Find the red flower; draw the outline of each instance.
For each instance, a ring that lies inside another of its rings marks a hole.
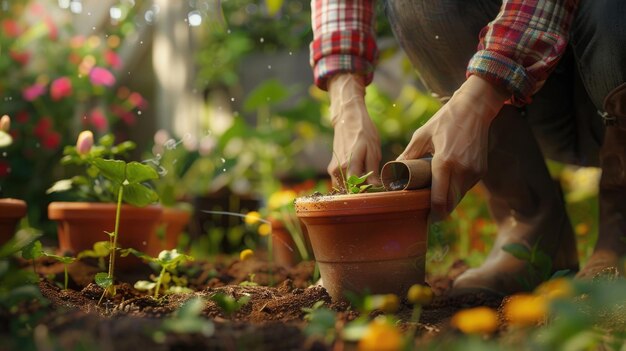
[[[145,108],[145,101],[142,96],[138,93],[136,92],[132,92],[128,98],[128,100],[133,108],[137,107],[140,108]]]
[[[20,111],[16,116],[16,118],[15,118],[18,123],[27,123],[29,120],[29,116],[27,112],[25,111]]]
[[[100,67],[94,67],[90,73],[90,80],[93,85],[100,86],[105,86],[109,87],[114,85],[116,80],[113,74],[108,70],[104,68]]]
[[[110,66],[115,69],[120,69],[122,66],[122,62],[118,54],[115,52],[111,50],[107,50],[104,55],[105,60],[109,66]]]
[[[57,101],[65,97],[71,96],[72,92],[72,84],[71,80],[67,77],[62,77],[53,81],[50,88],[50,93],[52,100]]]
[[[10,165],[8,162],[1,160],[0,161],[0,177],[6,177],[10,172]]]
[[[107,130],[108,126],[108,121],[106,117],[103,112],[99,109],[96,108],[91,111],[90,116],[90,122],[98,131],[103,132]]]
[[[38,121],[34,129],[34,134],[41,139],[46,135],[47,135],[52,126],[52,120],[48,117],[44,117]]]
[[[61,135],[57,132],[55,131],[51,131],[43,137],[42,142],[43,147],[50,150],[54,150],[58,148],[60,144],[61,139]]]
[[[46,89],[45,85],[38,83],[36,83],[24,89],[22,93],[23,97],[26,101],[32,101],[36,99],[44,94]]]
[[[2,23],[2,28],[5,36],[10,38],[14,38],[18,37],[21,33],[22,31],[17,22],[17,21],[10,19],[5,19]]]
[[[136,122],[136,118],[134,114],[130,112],[127,112],[121,115],[121,119],[128,125],[134,125]]]
[[[9,55],[14,61],[23,65],[25,65],[29,62],[31,54],[29,52],[25,51],[22,52],[12,49],[10,50],[9,51]]]
[[[48,31],[48,36],[50,40],[55,41],[57,40],[58,36],[58,29],[56,25],[50,17],[46,16],[44,19],[44,23],[46,24]]]

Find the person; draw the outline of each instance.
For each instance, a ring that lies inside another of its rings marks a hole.
[[[604,272],[616,272],[620,257],[626,254],[626,50],[626,2],[618,0],[386,0],[384,9],[395,36],[428,88],[445,103],[427,123],[415,131],[410,141],[398,159],[413,159],[432,154],[431,214],[434,220],[444,219],[472,186],[481,180],[488,192],[490,212],[498,226],[498,235],[493,248],[483,264],[460,275],[453,284],[453,292],[478,289],[508,294],[524,289],[520,281],[533,279],[525,263],[501,249],[505,244],[518,243],[537,249],[550,257],[552,271],[567,269],[578,272],[577,277],[591,277]],[[366,0],[312,0],[312,25],[311,60],[316,86],[329,92],[331,121],[334,127],[333,147],[335,155],[327,170],[336,183],[341,168],[351,175],[374,171],[367,181],[377,185],[381,156],[379,136],[364,104],[365,86],[371,82],[378,55],[374,30],[375,2]],[[601,166],[599,236],[592,255],[580,271],[574,235],[559,187],[547,170],[544,156],[558,161],[576,165]]]

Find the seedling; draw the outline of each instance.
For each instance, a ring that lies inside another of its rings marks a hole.
[[[562,270],[552,273],[553,263],[551,257],[538,249],[539,240],[531,249],[522,244],[516,243],[506,244],[502,249],[517,258],[526,262],[528,271],[528,277],[520,277],[518,278],[523,287],[528,291],[530,291],[539,283],[547,280],[551,278],[555,278],[567,275],[570,270]]]
[[[382,187],[376,188],[371,184],[364,184],[369,176],[373,173],[373,170],[361,176],[352,175],[348,176],[343,171],[340,167],[339,171],[342,183],[341,185],[343,189],[334,188],[335,191],[339,193],[354,194],[364,193],[365,192],[384,189]],[[351,164],[351,159],[352,155],[351,154],[347,165]],[[337,155],[334,156],[338,159]]]
[[[315,303],[311,308],[302,308],[302,311],[305,313],[304,318],[308,323],[304,330],[306,335],[320,338],[329,344],[336,338],[336,331],[335,327],[336,323],[336,312],[328,308],[324,307],[325,302],[321,300]]]
[[[93,244],[93,249],[89,250],[84,250],[77,255],[78,260],[85,258],[98,258],[98,267],[103,270],[105,269],[105,263],[104,258],[110,255],[111,249],[111,243],[108,241],[100,241]]]
[[[68,290],[68,279],[69,281],[68,272],[68,265],[76,261],[78,259],[74,257],[61,256],[52,254],[51,254],[44,252],[43,251],[43,255],[54,259],[64,264],[64,290]]]
[[[197,297],[186,301],[174,314],[173,317],[164,320],[159,331],[155,333],[154,337],[156,341],[163,341],[165,337],[164,333],[169,332],[178,334],[199,333],[206,337],[210,337],[215,332],[215,327],[211,321],[201,317],[201,313],[206,302],[201,298]]]
[[[155,282],[145,281],[138,281],[134,286],[139,290],[150,290],[154,289],[154,293],[153,298],[158,299],[160,289],[163,284],[167,284],[172,280],[172,276],[169,272],[174,271],[179,264],[187,260],[194,260],[191,256],[179,253],[176,249],[170,250],[164,250],[160,252],[157,258],[154,258],[137,250],[131,248],[123,250],[122,256],[126,256],[131,253],[136,256],[146,261],[158,264],[161,268],[160,273]]]
[[[36,259],[43,255],[43,250],[41,242],[39,240],[35,240],[30,243],[23,248],[21,254],[23,259],[31,260],[34,274],[37,274],[36,267]]]
[[[245,295],[237,299],[229,295],[222,293],[216,293],[209,298],[216,303],[225,315],[229,317],[238,311],[250,301],[251,297],[247,295]]]

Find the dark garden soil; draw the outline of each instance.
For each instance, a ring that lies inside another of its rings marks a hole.
[[[244,261],[228,262],[228,258],[209,262],[193,262],[181,269],[194,293],[169,294],[157,300],[143,292],[135,290],[130,282],[148,278],[151,270],[147,266],[138,272],[120,272],[117,284],[117,295],[98,304],[103,292],[101,288],[93,283],[93,277],[100,269],[78,261],[69,267],[70,283],[67,291],[57,284],[63,281],[63,265],[44,260],[40,261],[38,270],[42,277],[39,285],[42,293],[51,303],[45,307],[45,315],[41,323],[47,326],[47,333],[57,336],[59,346],[63,349],[89,348],[95,344],[99,349],[120,351],[126,350],[328,350],[324,343],[306,337],[303,329],[306,325],[304,308],[310,308],[318,301],[324,301],[324,305],[338,312],[337,327],[359,316],[345,303],[332,303],[325,289],[311,284],[314,266],[311,262],[304,262],[293,268],[277,267],[255,258]],[[446,296],[453,279],[468,267],[461,262],[457,262],[445,277],[429,277],[428,282],[436,295],[432,303],[424,307],[417,330],[417,338],[426,340],[437,335],[450,332],[449,319],[459,309],[476,306],[498,307],[502,302],[500,297],[480,294],[451,297]],[[215,330],[209,337],[199,333],[176,333],[161,329],[161,321],[174,318],[174,312],[186,301],[194,297],[205,297],[205,305],[200,315],[213,322]],[[251,300],[238,311],[228,317],[210,297],[217,293],[229,295],[237,299],[248,295]],[[403,300],[398,315],[407,329],[411,314],[411,307]],[[375,310],[372,315],[383,313]]]

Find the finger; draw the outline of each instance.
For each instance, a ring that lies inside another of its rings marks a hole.
[[[431,195],[431,213],[430,215],[432,223],[440,221],[446,218],[449,213],[448,210],[448,192],[449,190],[451,173],[449,165],[445,162],[440,161],[435,155],[432,161],[432,172]]]
[[[397,157],[397,160],[416,159],[427,154],[431,154],[433,151],[431,136],[429,130],[423,127],[415,131],[410,141],[403,152]]]
[[[327,168],[327,172],[331,178],[333,188],[343,189],[343,182],[340,171],[339,170],[339,165],[335,159],[334,157],[329,164]]]
[[[370,153],[366,159],[366,169],[373,172],[367,179],[368,184],[371,184],[375,186],[381,186],[382,184],[380,178],[380,163],[381,157],[380,153],[375,150]]]
[[[365,173],[365,163],[366,151],[365,147],[356,147],[348,161],[350,163],[347,164],[348,170],[345,174],[346,177],[353,175],[360,176]]]

